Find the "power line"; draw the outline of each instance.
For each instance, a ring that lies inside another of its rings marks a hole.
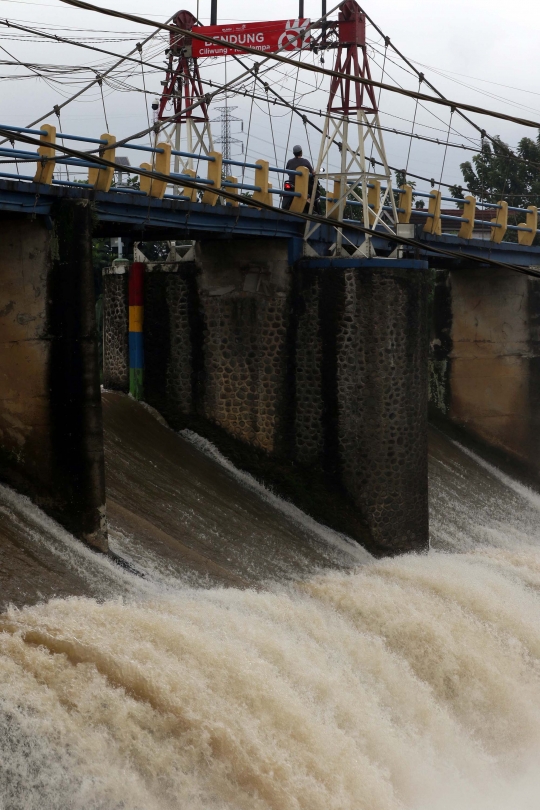
[[[486,137],[495,144],[496,140],[481,127],[463,113],[464,108],[474,112],[482,112],[481,108],[476,110],[464,106],[451,103],[446,98],[429,80],[424,77],[424,82],[438,95],[441,100],[445,100],[447,104],[454,107],[460,116],[465,120],[479,132],[481,133],[482,137]],[[388,42],[392,48],[400,57],[416,74],[419,78],[422,74],[414,65],[393,43],[389,37],[386,37],[382,31],[364,9],[361,9],[366,18],[384,40]],[[517,123],[522,123],[520,119],[515,119],[510,116],[505,119]],[[540,128],[540,124],[531,124],[536,128]],[[60,0],[65,3],[68,0]]]
[[[540,130],[540,122],[524,119],[473,105],[449,100],[437,91],[437,97],[427,95],[389,85],[369,79],[365,79],[293,60],[276,53],[265,53],[265,60],[273,60],[288,64],[300,66],[305,70],[351,81],[356,83],[384,89],[411,98],[418,99],[448,107],[486,115]],[[225,47],[230,47],[228,42],[216,38],[196,34],[192,31],[187,31],[174,25],[164,24],[135,15],[128,14],[110,9],[95,6],[82,0],[61,0],[61,2],[86,10],[94,11],[105,15],[127,19],[148,26],[156,27],[196,39]],[[234,45],[238,50],[260,57],[261,52],[253,48],[241,45]],[[480,128],[467,118],[468,121],[480,131]],[[426,82],[433,89],[430,83]]]
[[[83,43],[78,41],[72,40],[53,34],[46,33],[43,31],[37,31],[33,29],[16,24],[6,19],[0,20],[0,24],[8,27],[34,33],[40,37],[53,40],[58,42],[75,46],[91,50],[121,59],[123,61],[129,61],[134,62],[139,66],[141,62],[145,65],[162,70],[162,67],[151,63],[134,58],[130,56],[121,56],[120,54]],[[136,46],[131,53],[138,50]]]
[[[120,62],[118,63],[103,74],[102,74],[100,78],[103,79],[105,75],[109,74],[120,64],[127,59],[127,60],[137,62],[135,63],[140,64],[139,60],[134,59],[130,59],[129,55],[121,58]],[[293,60],[287,59],[282,58],[282,62],[283,61],[293,67],[297,67],[297,69],[300,64],[303,68],[307,68],[311,69],[311,66],[305,65],[305,63],[298,62]],[[62,107],[71,100],[81,95],[81,93],[88,89],[95,84],[99,83],[99,79],[97,78],[92,82],[85,88],[74,96],[69,99],[63,104],[61,105]],[[391,132],[400,135],[405,134],[410,137],[408,133],[402,133],[398,130],[390,128],[391,127],[385,128],[381,127],[382,132],[383,131]],[[461,148],[466,149],[469,151],[478,151],[478,150],[464,145],[454,144],[448,144],[454,148]],[[150,127],[147,131],[143,133],[139,133],[138,136],[133,137],[141,137],[154,129]],[[131,19],[131,15],[123,15],[118,12],[113,12],[113,16],[126,16]],[[160,24],[158,24],[160,28],[164,28],[176,30],[176,27],[170,26],[163,26]],[[425,140],[429,142],[431,140],[424,136],[414,135],[419,139]],[[155,65],[151,65],[151,63],[145,63],[157,70],[161,70],[162,68]],[[156,30],[152,35],[145,40],[146,43],[148,41],[159,32]],[[47,116],[44,116],[28,126],[32,126],[45,118]],[[288,106],[291,108],[283,98],[280,106]],[[233,80],[232,84],[237,83],[243,77],[238,77]],[[78,45],[79,43],[67,40],[68,44]],[[82,47],[86,47],[90,49],[99,50],[101,49],[97,49],[92,46],[86,46],[82,45]],[[517,156],[513,156],[515,160],[525,160]],[[54,35],[47,35],[54,39],[60,39]],[[438,139],[432,139],[431,142],[438,143]],[[273,58],[273,54],[271,57],[270,55],[263,61],[267,61],[268,58]],[[321,72],[321,70],[317,68],[313,68],[317,72]],[[304,120],[305,114],[299,113]],[[199,104],[194,104],[191,108],[195,108]],[[267,100],[264,98],[258,97],[259,100]],[[134,19],[138,20],[141,18],[136,18]],[[250,51],[253,49],[245,49]],[[260,55],[258,51],[256,55]],[[390,89],[395,90],[395,87]],[[313,126],[312,122],[308,122],[312,125]],[[89,7],[93,9],[96,7]],[[244,64],[239,61],[241,65]],[[251,74],[252,71],[248,69]],[[336,73],[332,71],[331,74]],[[68,0],[71,2],[73,0]],[[79,3],[75,5],[80,5]],[[86,3],[82,5],[87,5]],[[245,95],[248,93],[244,93]],[[217,94],[213,94],[214,96]]]
[[[56,109],[61,109],[63,108],[82,95],[106,76],[108,75],[125,61],[131,57],[131,55],[138,50],[135,46],[126,56],[122,56],[112,67],[103,72],[99,78],[97,77],[89,83],[83,88],[60,104],[55,106],[54,108],[29,124],[28,129],[41,122],[49,116],[56,113]],[[160,32],[159,26],[155,31],[142,41],[142,46],[148,42]],[[5,143],[4,139],[0,144]]]

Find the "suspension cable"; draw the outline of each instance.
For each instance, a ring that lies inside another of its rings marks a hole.
[[[102,84],[102,78],[100,75],[98,78],[98,83],[101,94],[101,97],[104,115],[107,132],[109,132],[109,126],[108,124],[106,111]]]
[[[294,108],[296,97],[300,67],[298,66],[295,83],[293,94],[293,101],[292,103],[290,120],[286,145],[285,152],[285,158],[286,160],[289,150],[289,145],[293,119],[294,115]]]
[[[62,128],[61,123],[60,108],[56,106],[55,111],[56,115],[58,119],[58,125],[60,132]],[[65,164],[66,174],[66,178],[69,182],[70,178],[69,173],[69,168],[67,164]],[[65,141],[63,137],[62,142],[65,146]]]
[[[411,154],[413,138],[418,109],[419,104],[419,100],[416,99],[415,109],[412,124],[410,140],[408,150],[405,172],[405,182],[407,176],[408,168]],[[422,83],[422,77],[419,80],[419,90]],[[447,141],[447,149],[448,147],[448,142],[449,138]]]
[[[248,159],[248,153],[251,130],[252,117],[254,102],[254,98],[256,82],[254,79],[253,84],[253,91],[251,100],[249,120],[248,125],[248,129],[246,141],[246,160],[242,168],[242,183],[244,182],[245,172],[245,163]],[[254,70],[256,74],[258,66],[254,65]]]
[[[268,93],[268,85],[265,85],[267,89],[267,95],[268,113],[270,124],[272,142],[274,153],[274,158],[277,167],[278,163],[277,152],[274,132],[273,127],[273,119],[270,108],[270,103]],[[247,160],[247,154],[246,157]]]
[[[139,52],[140,56],[140,60],[142,79],[144,94],[144,100],[146,116],[149,129],[151,128],[148,106],[148,101],[146,95],[146,88],[144,68],[143,58],[142,54],[143,48],[142,43],[138,42],[136,47]]]
[[[61,103],[57,105],[60,110],[78,98],[95,85],[98,81],[97,77],[72,96]],[[131,56],[138,50],[134,47],[127,55],[120,57],[120,59],[108,69],[101,74],[102,79],[111,73],[126,60],[135,61],[139,60],[131,60]],[[49,111],[35,120],[28,124],[28,129],[41,122],[46,118],[55,113],[54,107],[53,110]],[[156,36],[162,28],[158,25],[155,30],[141,43],[144,45]],[[174,18],[171,16],[167,22],[169,22]],[[2,140],[0,145],[6,142],[6,140]]]
[[[448,149],[448,142],[450,137],[451,127],[454,110],[451,110],[449,121],[447,141],[444,152],[443,157],[441,172],[438,188],[440,192],[445,165],[446,158]]]
[[[369,85],[412,98],[418,98],[424,101],[471,112],[476,112],[536,129],[540,129],[540,122],[522,118],[464,103],[450,100],[438,93],[436,97],[419,93],[372,80],[346,74],[291,59],[277,53],[266,53],[263,61],[272,60],[296,66],[300,65],[302,69],[312,72],[352,81],[358,84]],[[227,41],[205,35],[200,35],[192,31],[188,31],[177,26],[162,23],[142,17],[96,6],[83,0],[61,0],[61,2],[86,10],[93,11],[110,16],[122,18],[138,23],[185,35],[198,40],[226,47],[231,47]],[[235,48],[245,53],[260,57],[261,52],[254,48],[235,43]],[[311,24],[305,29],[306,33],[315,24]],[[329,16],[334,10],[324,16]],[[336,7],[341,7],[341,2]]]
[[[484,137],[486,137],[493,142],[496,142],[496,139],[489,135],[477,124],[462,111],[469,108],[470,111],[491,114],[486,111],[479,108],[475,110],[463,105],[452,104],[428,79],[424,78],[425,83],[440,99],[445,101],[450,106],[454,106],[457,113],[475,129],[479,132],[484,133]],[[373,27],[385,41],[388,39],[389,44],[397,55],[420,77],[421,73],[409,59],[391,42],[390,38],[385,36],[381,30],[363,8],[360,8],[362,12]],[[514,123],[522,123],[521,121],[515,120]],[[68,0],[62,0],[64,3]]]

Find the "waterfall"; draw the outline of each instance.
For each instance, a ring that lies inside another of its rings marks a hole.
[[[382,810],[533,810],[540,795],[540,554],[538,533],[539,496],[442,438],[435,435],[431,457],[433,549],[430,554],[356,564],[350,569],[320,570],[296,580],[244,588],[200,588],[143,581],[118,595],[53,599],[31,607],[9,609],[0,616],[0,810]]]

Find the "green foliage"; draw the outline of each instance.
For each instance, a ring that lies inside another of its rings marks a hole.
[[[112,261],[116,256],[116,252],[111,248],[110,239],[106,238],[92,239],[92,261],[96,298],[101,294],[102,282],[102,274],[103,268],[111,265]]]
[[[396,182],[396,187],[400,188],[406,184],[410,185],[414,189],[416,186],[416,181],[408,179],[405,170],[396,170],[395,174]],[[401,203],[401,195],[396,193],[394,196],[396,207],[399,208]],[[418,210],[424,208],[425,204],[422,200],[416,202],[415,206]],[[413,200],[417,199],[413,193]]]
[[[140,249],[149,262],[161,262],[167,259],[170,249],[168,242],[155,241],[153,242],[142,242],[138,243]]]
[[[495,202],[504,199],[512,206],[526,209],[530,205],[539,205],[540,201],[540,131],[536,140],[529,138],[522,138],[516,150],[512,150],[499,136],[492,142],[485,141],[480,152],[469,161],[462,163],[460,167],[463,175],[466,190],[480,200]],[[524,214],[510,214],[508,223],[514,225],[524,221]],[[460,184],[449,188],[454,197],[464,198],[463,188]],[[516,241],[516,232],[508,231],[505,240]]]
[[[460,165],[467,191],[476,197],[491,202],[496,202],[501,199],[507,199],[512,206],[525,208],[533,204],[537,205],[540,198],[540,132],[537,139],[524,138],[519,142],[517,150],[513,150],[498,137],[491,143],[486,141],[480,153],[473,157],[472,162],[468,161]],[[463,197],[463,187],[458,185],[450,188],[451,193],[457,197]]]

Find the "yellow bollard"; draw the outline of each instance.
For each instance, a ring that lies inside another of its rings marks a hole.
[[[327,199],[326,204],[326,216],[328,219],[339,220],[339,210],[340,208],[339,201],[342,195],[341,190],[341,179],[337,180],[334,180],[334,187],[332,200]]]
[[[495,225],[500,227],[492,227],[491,232],[491,240],[495,243],[501,243],[507,230],[508,222],[508,203],[505,201],[499,201],[498,204],[501,208],[497,211],[497,215],[495,219],[490,221]]]
[[[34,182],[50,185],[52,183],[55,166],[55,161],[50,159],[43,163],[38,161],[36,172],[34,178]],[[41,130],[46,130],[46,134],[40,136],[40,140],[52,144],[56,143],[56,126],[46,124],[41,126]],[[55,153],[54,146],[47,146],[43,145],[38,148],[38,154],[44,158],[55,158]]]
[[[310,173],[307,167],[302,166],[297,169],[302,175],[295,177],[295,192],[300,193],[301,197],[293,197],[289,211],[297,213],[303,213],[308,200],[309,182]]]
[[[269,162],[264,160],[257,160],[257,164],[261,167],[255,170],[255,185],[260,187],[261,191],[253,193],[253,200],[268,205],[273,205],[272,195],[268,192],[269,186]]]
[[[191,202],[197,202],[198,198],[198,190],[195,188],[185,186],[181,192],[183,196],[189,197]],[[196,178],[196,171],[192,169],[187,169],[182,173],[194,179]]]
[[[405,184],[400,187],[403,193],[399,194],[399,201],[398,208],[405,209],[398,213],[398,224],[409,224],[412,215],[413,195],[413,189],[411,185]]]
[[[149,195],[151,183],[151,178],[144,175],[140,175],[139,178],[140,190]],[[145,163],[140,164],[140,168],[148,171],[152,171],[152,167],[151,164],[145,162]]]
[[[234,207],[239,207],[239,200],[231,200],[226,197],[225,203]],[[227,176],[226,178],[226,182],[238,184],[238,179],[234,176]],[[238,196],[238,188],[227,188],[226,191],[231,194]]]
[[[93,186],[95,190],[109,192],[114,176],[114,168],[110,167],[105,167],[101,169],[91,168],[88,171],[88,183]],[[115,159],[115,149],[116,137],[107,133],[100,135],[102,140],[107,140],[107,146],[100,148],[100,156],[114,163]]]
[[[519,244],[531,247],[537,234],[538,226],[538,207],[534,206],[528,206],[528,212],[525,223],[518,225],[518,240]],[[530,232],[521,229],[523,228],[529,228]]]
[[[441,219],[440,215],[441,211],[441,192],[432,188],[428,210],[428,213],[433,216],[428,217],[423,229],[425,233],[430,233],[434,235],[441,235],[442,233]]]
[[[163,151],[154,154],[154,171],[168,177],[170,174],[171,152],[172,146],[168,143],[158,143],[157,148]],[[152,177],[150,185],[149,196],[162,200],[168,186],[168,180],[159,180]]]
[[[474,227],[474,222],[476,215],[476,198],[473,196],[467,196],[464,202],[463,217],[469,220],[466,222],[462,222],[458,236],[458,237],[464,239],[472,239]]]
[[[217,202],[219,198],[219,193],[217,193],[221,187],[222,179],[222,173],[223,157],[221,153],[212,150],[209,154],[209,156],[214,158],[214,161],[208,162],[208,168],[207,179],[213,181],[213,185],[203,192],[202,203],[207,204],[214,206]]]
[[[380,211],[381,205],[381,184],[379,180],[372,180],[371,183],[375,188],[368,188],[368,195],[369,217],[370,223],[373,223]]]

